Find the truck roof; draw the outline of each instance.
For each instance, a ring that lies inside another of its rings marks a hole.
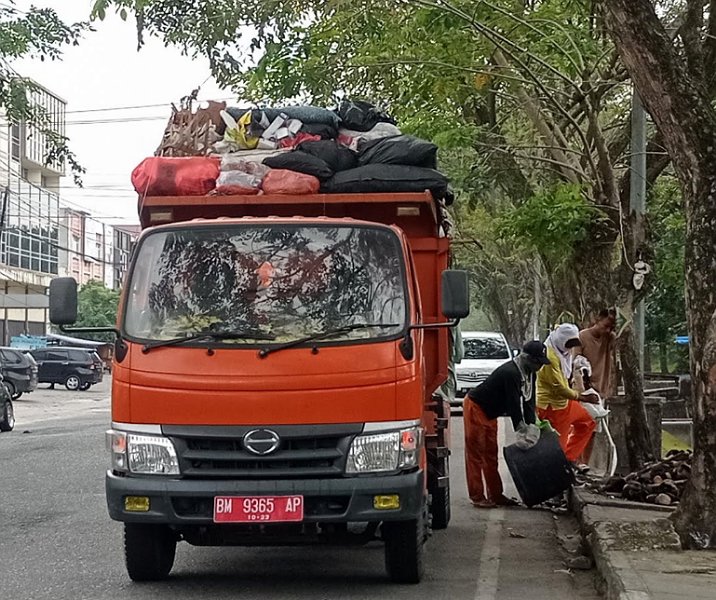
[[[442,219],[432,195],[427,191],[423,193],[327,194],[303,195],[278,195],[188,196],[151,196],[144,198],[140,205],[140,220],[144,228],[155,225],[191,221],[195,219],[207,219],[253,217],[258,218],[281,217],[306,217],[351,218],[366,222],[398,226],[411,237],[439,237],[439,225]]]

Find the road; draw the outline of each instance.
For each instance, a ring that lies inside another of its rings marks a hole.
[[[453,520],[447,530],[434,533],[428,543],[426,576],[419,586],[397,586],[386,582],[381,544],[358,548],[195,548],[180,543],[171,579],[163,583],[133,584],[126,575],[123,562],[121,526],[107,518],[103,478],[108,460],[104,447],[104,433],[109,421],[109,382],[105,382],[85,393],[42,389],[16,402],[17,429],[0,435],[0,592],[7,600],[185,599],[289,599],[303,598],[332,600],[388,597],[397,599],[504,600],[557,600],[598,598],[593,587],[593,572],[568,571],[562,562],[566,555],[555,537],[574,535],[574,523],[568,516],[557,516],[548,511],[519,508],[484,510],[473,509],[467,498],[463,471],[461,419],[453,418]]]

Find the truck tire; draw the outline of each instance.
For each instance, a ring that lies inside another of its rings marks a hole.
[[[11,399],[5,399],[4,401],[0,400],[0,431],[7,432],[12,431],[15,425],[14,409]]]
[[[130,523],[124,523],[124,544],[126,568],[129,576],[134,582],[164,580],[171,570],[174,562],[176,549],[176,538],[171,530],[167,526]]]
[[[382,533],[385,543],[385,562],[388,575],[391,580],[396,583],[407,583],[416,584],[420,582],[423,572],[423,550],[425,539],[425,518],[406,521],[384,522],[382,526]]]
[[[447,529],[451,516],[450,493],[450,488],[449,483],[446,487],[440,488],[436,487],[432,490],[431,513],[432,518],[431,523],[432,529],[437,530]]]

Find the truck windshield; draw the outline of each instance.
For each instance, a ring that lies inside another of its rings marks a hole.
[[[324,343],[396,336],[406,325],[407,307],[402,252],[398,237],[391,231],[383,228],[355,226],[298,226],[279,224],[275,225],[200,226],[157,231],[146,237],[140,244],[130,277],[123,325],[127,337],[142,340],[163,340],[192,335],[209,330],[256,332],[256,339],[248,337],[196,340],[197,344],[271,345],[283,343],[323,330],[345,327],[345,331]],[[346,327],[361,324],[393,325],[374,328]]]

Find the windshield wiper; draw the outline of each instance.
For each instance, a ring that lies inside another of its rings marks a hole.
[[[276,335],[253,331],[204,331],[182,337],[148,343],[143,346],[142,352],[146,353],[155,348],[177,345],[188,342],[206,339],[217,340],[252,339],[259,340],[274,340]]]
[[[372,328],[392,328],[399,327],[399,324],[393,324],[373,323],[371,324],[356,324],[346,325],[336,328],[314,333],[298,339],[288,342],[260,350],[259,357],[264,358],[270,354],[283,350],[299,346],[312,341],[316,341],[357,330]]]

